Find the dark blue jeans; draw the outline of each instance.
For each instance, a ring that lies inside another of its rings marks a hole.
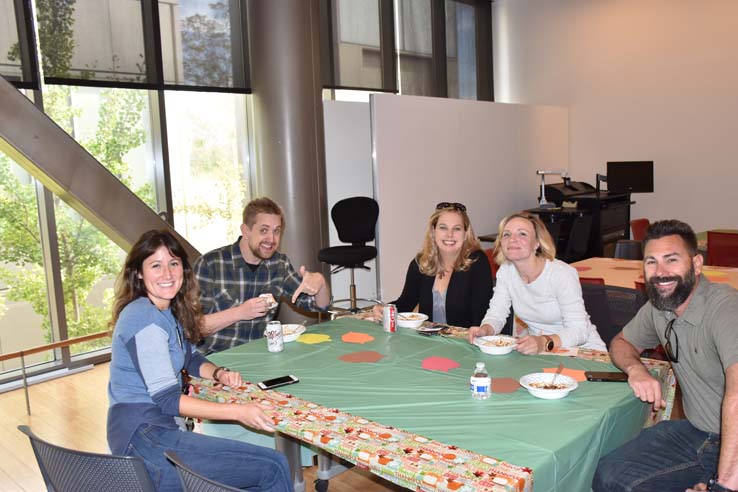
[[[182,488],[175,467],[163,454],[168,450],[173,450],[189,468],[205,477],[234,487],[252,491],[289,492],[293,490],[288,462],[284,455],[274,450],[239,441],[213,437],[200,434],[145,424],[137,429],[125,454],[142,458],[158,492],[180,492]]]
[[[686,420],[660,422],[654,426],[644,430],[635,438],[601,459],[595,474],[592,488],[594,492],[682,492],[700,482],[706,483],[716,471],[720,446],[720,435],[703,432],[692,425]]]

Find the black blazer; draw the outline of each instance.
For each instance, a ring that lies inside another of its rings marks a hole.
[[[493,291],[493,280],[488,259],[485,253],[480,250],[475,252],[471,256],[475,261],[467,271],[453,271],[450,279],[446,294],[446,315],[448,324],[463,327],[475,326],[479,325],[487,311]],[[408,268],[402,294],[394,302],[399,312],[410,312],[419,304],[419,312],[426,314],[432,322],[433,306],[432,288],[436,277],[420,273],[417,261],[413,258]]]

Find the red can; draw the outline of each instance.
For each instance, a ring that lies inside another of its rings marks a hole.
[[[397,320],[397,307],[393,304],[386,304],[383,308],[383,327],[385,332],[393,333],[396,332]]]

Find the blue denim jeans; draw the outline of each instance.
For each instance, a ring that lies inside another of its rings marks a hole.
[[[720,436],[702,431],[690,424],[688,420],[664,421],[644,430],[635,438],[601,459],[595,474],[592,488],[594,492],[682,492],[700,482],[706,483],[716,472],[720,446]]]
[[[273,492],[289,492],[293,490],[290,471],[286,457],[275,450],[237,441],[151,425],[143,424],[136,430],[125,454],[142,458],[155,486],[159,492],[180,492],[182,487],[174,465],[164,455],[165,450],[173,450],[188,467],[207,478],[238,488],[256,492],[268,491]]]

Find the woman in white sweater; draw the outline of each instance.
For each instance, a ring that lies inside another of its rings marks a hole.
[[[528,335],[519,339],[516,348],[521,354],[532,354],[549,352],[559,348],[580,347],[606,351],[605,345],[585,309],[578,273],[574,268],[555,258],[555,245],[545,226],[540,219],[526,212],[518,212],[503,219],[500,224],[495,249],[495,260],[500,266],[494,291],[488,310],[480,326],[469,328],[469,341],[473,343],[475,337],[495,334],[501,331],[512,307],[517,317],[528,325]]]

